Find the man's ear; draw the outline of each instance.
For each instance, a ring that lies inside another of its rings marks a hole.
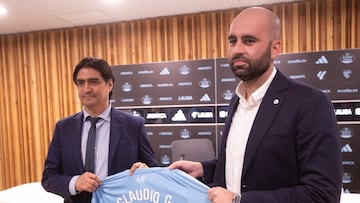
[[[275,58],[277,55],[281,53],[281,41],[279,40],[274,40],[272,41],[271,50],[271,58]]]
[[[109,84],[110,90],[111,92],[113,90],[114,82],[111,78],[107,83]]]

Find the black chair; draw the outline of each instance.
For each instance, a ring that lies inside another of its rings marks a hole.
[[[215,154],[213,144],[210,139],[204,138],[195,138],[193,139],[188,139],[176,140],[172,141],[171,146],[171,151],[172,161],[183,160],[195,161],[210,160],[215,158]]]

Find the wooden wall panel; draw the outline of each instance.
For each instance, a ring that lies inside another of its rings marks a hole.
[[[81,27],[7,35],[0,36],[0,118],[0,190],[20,184],[29,182],[40,181],[44,161],[55,123],[59,119],[79,111],[81,106],[77,97],[77,92],[72,81],[72,72],[74,67],[80,59],[86,56],[96,56],[105,58],[111,65],[145,63],[164,61],[202,59],[220,57],[226,57],[227,47],[227,33],[232,20],[241,9],[232,10],[207,12],[182,16],[175,16]],[[310,0],[301,2],[265,6],[280,16],[282,24],[282,49],[284,53],[356,48],[360,48],[360,2],[356,0]]]

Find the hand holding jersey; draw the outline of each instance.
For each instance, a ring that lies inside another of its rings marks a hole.
[[[120,203],[124,203],[146,201],[156,203],[182,203],[186,202],[207,203],[211,203],[208,199],[208,193],[209,187],[187,174],[179,170],[169,170],[168,168],[155,167],[151,168],[138,168],[134,174],[130,176],[129,174],[130,170],[127,170],[108,177],[103,180],[103,184],[93,193],[92,203],[112,202]]]

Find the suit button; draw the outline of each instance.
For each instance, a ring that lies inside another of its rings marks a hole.
[[[248,185],[244,184],[243,183],[242,188],[246,188],[247,186]]]

